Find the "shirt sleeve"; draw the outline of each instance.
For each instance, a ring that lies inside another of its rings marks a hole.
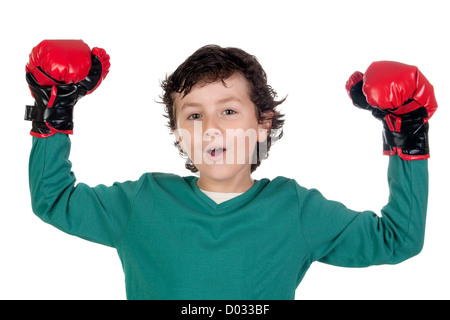
[[[298,187],[300,214],[300,226],[310,250],[311,261],[319,261],[333,265],[349,267],[362,267],[381,264],[396,264],[418,254],[422,249],[424,240],[428,193],[428,165],[427,160],[406,161],[396,156],[390,156],[389,161],[388,174],[389,200],[378,215],[371,211],[358,212],[348,209],[341,203],[325,199],[316,189],[305,191],[302,187]]]
[[[87,240],[114,247],[116,242],[123,232],[130,216],[135,196],[143,183],[143,178],[134,182],[129,181],[108,186],[100,185],[92,188],[83,183],[76,183],[75,175],[71,170],[72,166],[69,157],[71,143],[69,137],[64,134],[57,134],[44,139],[33,137],[33,143],[29,163],[29,182],[32,207],[35,214],[44,221],[67,233]]]

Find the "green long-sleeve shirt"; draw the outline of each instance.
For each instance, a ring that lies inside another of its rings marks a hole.
[[[319,261],[339,266],[360,267],[377,264],[391,264],[400,262],[420,252],[423,244],[428,191],[428,177],[427,160],[405,161],[396,156],[389,158],[388,179],[390,194],[388,204],[381,210],[382,218],[370,211],[356,212],[346,208],[343,204],[325,199],[316,189],[304,189],[294,180],[282,177],[259,180],[244,194],[218,205],[198,189],[196,176],[183,177],[161,173],[145,173],[138,181],[117,183],[109,187],[102,185],[92,188],[82,183],[77,183],[69,162],[70,142],[68,135],[58,134],[44,139],[34,138],[30,159],[30,186],[33,210],[41,219],[70,234],[92,241],[116,248],[123,266],[128,299],[293,299],[296,289],[312,262]]]

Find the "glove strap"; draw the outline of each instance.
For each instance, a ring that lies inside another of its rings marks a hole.
[[[30,105],[26,106],[25,115],[25,120],[32,121],[32,126],[31,135],[43,138],[58,132],[69,134],[73,134],[73,109],[75,104],[82,95],[80,92],[84,89],[79,89],[76,84],[52,86],[42,86],[38,84],[35,78],[31,73],[26,73],[26,79],[35,101],[34,105]]]

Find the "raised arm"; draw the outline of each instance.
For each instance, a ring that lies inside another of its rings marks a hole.
[[[311,251],[311,260],[317,260],[336,265],[354,267],[362,267],[370,265],[398,263],[421,252],[424,240],[428,193],[428,160],[429,156],[428,121],[437,108],[433,87],[416,67],[396,62],[381,61],[372,63],[365,73],[355,72],[347,82],[346,89],[355,106],[369,111],[383,123],[383,153],[390,156],[388,172],[389,198],[387,205],[382,208],[380,217],[372,211],[356,212],[339,203],[326,200],[319,192],[310,192],[299,198],[301,207],[301,226]],[[318,232],[318,225],[323,226],[323,232]]]
[[[107,187],[102,185],[92,188],[82,183],[77,183],[69,161],[70,141],[68,134],[73,134],[73,123],[72,118],[74,106],[80,98],[93,92],[107,75],[110,66],[109,57],[103,49],[95,48],[91,50],[82,40],[44,40],[32,50],[26,69],[26,79],[35,101],[34,106],[27,106],[25,119],[32,121],[33,146],[30,157],[29,168],[30,189],[33,212],[44,221],[70,234],[113,247],[125,226],[131,210],[133,197],[139,188],[140,182],[127,182]]]
[[[319,261],[338,266],[355,267],[364,267],[372,265],[399,263],[416,255],[422,250],[424,241],[428,194],[428,167],[427,160],[406,161],[396,155],[389,158],[388,174],[389,200],[379,213],[372,211],[357,212],[350,209],[338,202],[327,200],[322,194],[315,190],[306,191],[299,186],[300,227],[310,250],[310,262]]]

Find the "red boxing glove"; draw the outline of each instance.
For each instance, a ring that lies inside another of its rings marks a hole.
[[[366,110],[370,110],[374,116],[383,122],[383,154],[392,155],[398,154],[402,159],[409,160],[429,159],[428,130],[428,121],[437,109],[437,105],[433,87],[418,69],[417,67],[396,62],[387,61],[373,62],[364,75],[360,72],[355,72],[346,83],[346,89],[355,106]]]
[[[437,104],[434,93],[433,87],[417,67],[401,63],[389,61],[382,61],[378,62],[373,62],[369,67],[364,75],[363,90],[369,104],[370,105],[389,112],[396,115],[403,115],[414,111],[422,107],[426,109],[427,114],[424,118],[424,122],[428,121],[437,109]]]
[[[81,40],[44,40],[32,50],[29,61],[26,67],[26,79],[35,102],[34,106],[27,106],[25,119],[33,121],[31,135],[38,137],[47,137],[59,132],[69,134],[73,133],[73,107],[80,98],[93,92],[107,75],[110,67],[109,56],[103,49],[95,48],[91,51],[89,47]]]
[[[29,56],[29,61],[26,67],[26,72],[31,72],[40,85],[50,85],[69,84],[78,82],[84,79],[88,74],[91,64],[91,51],[88,45],[81,40],[44,40],[33,48]]]

